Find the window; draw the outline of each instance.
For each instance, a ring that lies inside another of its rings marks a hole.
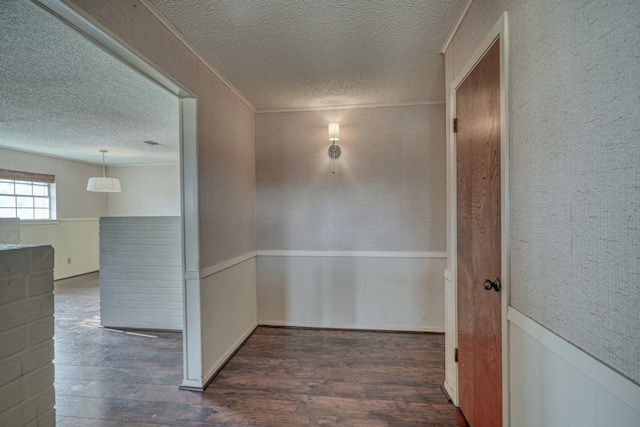
[[[54,199],[53,195],[55,186],[55,177],[51,175],[40,174],[0,169],[0,218],[13,218],[18,217],[23,220],[47,220],[55,218]]]

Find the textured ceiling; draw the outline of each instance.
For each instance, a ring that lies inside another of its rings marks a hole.
[[[108,164],[142,164],[179,163],[179,108],[177,98],[132,70],[38,7],[25,0],[0,0],[0,146],[89,162],[98,163],[102,161],[99,149],[109,149],[106,159]],[[151,140],[161,143],[158,147],[142,144],[142,140]]]
[[[187,2],[171,0],[151,0],[158,10],[259,110],[363,104],[424,102],[444,99],[444,63],[438,51],[467,0],[259,0],[253,1],[191,0]]]

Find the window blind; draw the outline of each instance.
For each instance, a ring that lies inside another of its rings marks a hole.
[[[27,172],[2,169],[0,169],[0,179],[5,179],[19,181],[29,181],[33,182],[46,183],[50,184],[55,183],[55,175],[43,174]]]

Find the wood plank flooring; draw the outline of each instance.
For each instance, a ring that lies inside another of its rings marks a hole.
[[[166,426],[400,426],[467,426],[460,411],[448,402],[440,389],[444,374],[444,339],[443,335],[288,329],[260,327],[221,371],[204,393],[181,391],[177,388],[182,378],[182,352],[181,333],[140,332],[154,337],[126,334],[99,328],[99,300],[96,274],[55,282],[56,326],[55,335],[56,357],[56,407],[59,427]]]

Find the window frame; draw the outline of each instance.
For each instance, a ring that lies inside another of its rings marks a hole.
[[[28,221],[32,222],[43,221],[56,221],[55,185],[55,176],[51,175],[39,174],[27,172],[0,169],[0,184],[5,184],[12,187],[10,191],[0,185],[0,197],[5,198],[13,198],[12,206],[4,206],[0,208],[0,218],[20,218],[21,221]],[[31,215],[27,218],[22,217],[24,210],[30,211]],[[13,216],[4,216],[8,209],[13,211]],[[46,217],[36,217],[46,212]],[[25,201],[27,206],[21,206]],[[39,188],[41,191],[34,191]],[[22,185],[22,189],[18,188]]]

